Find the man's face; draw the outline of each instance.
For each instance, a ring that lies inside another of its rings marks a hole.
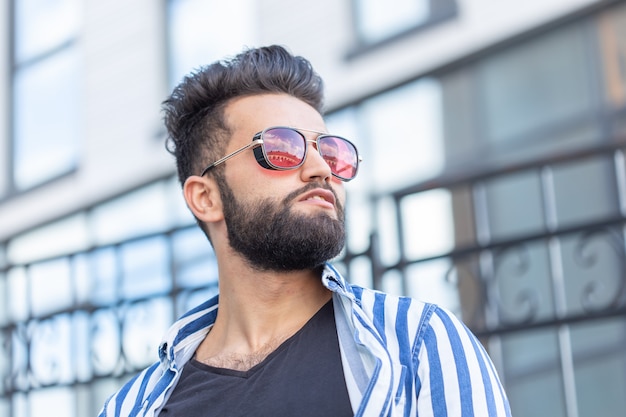
[[[242,255],[253,267],[262,270],[285,271],[311,269],[338,255],[344,244],[344,219],[343,208],[337,205],[337,219],[322,212],[310,214],[299,213],[294,210],[294,200],[300,195],[315,188],[317,184],[307,185],[280,200],[269,197],[252,202],[239,202],[229,185],[222,181],[220,188],[222,197],[224,217],[227,227],[228,237],[231,248]]]
[[[260,166],[255,159],[252,151],[247,151],[227,161],[223,175],[218,175],[223,204],[223,211],[230,246],[258,269],[287,271],[313,268],[338,255],[344,244],[344,218],[343,205],[345,198],[343,183],[332,177],[329,166],[310,143],[306,160],[302,166],[294,170],[284,171],[269,170]],[[250,96],[236,99],[225,108],[226,121],[233,133],[226,154],[249,144],[255,134],[270,126],[290,126],[326,132],[323,120],[317,111],[304,102],[284,94]],[[315,134],[305,133],[308,139],[315,139]]]

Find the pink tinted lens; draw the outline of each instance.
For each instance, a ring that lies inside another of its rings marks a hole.
[[[328,136],[323,136],[318,139],[319,150],[318,151],[331,168],[332,173],[341,178],[346,179],[351,179],[355,177],[357,171],[358,159],[356,148],[351,143],[344,139],[338,137]]]
[[[271,165],[277,168],[294,168],[298,166],[303,162],[306,146],[305,138],[301,134],[294,130],[285,128],[275,128],[266,130],[263,134],[263,146],[267,162]]]

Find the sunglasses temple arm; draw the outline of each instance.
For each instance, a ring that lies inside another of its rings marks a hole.
[[[247,145],[231,153],[216,161],[204,169],[201,176],[203,176],[212,168],[239,154],[252,147],[260,145],[263,143],[263,139],[256,139]]]

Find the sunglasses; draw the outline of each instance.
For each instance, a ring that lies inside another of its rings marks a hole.
[[[291,170],[299,168],[305,161],[308,149],[307,142],[315,143],[318,152],[329,166],[333,176],[343,181],[350,181],[356,176],[361,159],[355,145],[347,139],[337,136],[311,130],[286,127],[269,127],[254,136],[251,143],[225,156],[206,167],[202,172],[201,176],[205,175],[209,170],[218,165],[250,148],[253,149],[256,160],[262,167],[272,170]],[[318,134],[315,140],[308,140],[302,132],[309,132]]]

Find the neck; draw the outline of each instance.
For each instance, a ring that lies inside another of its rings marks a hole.
[[[295,334],[331,297],[331,293],[321,284],[321,270],[308,270],[284,272],[276,272],[272,271],[260,272],[251,268],[244,262],[232,262],[234,258],[228,258],[227,265],[220,265],[220,299],[216,321],[211,331],[196,352],[196,359],[215,366],[228,367],[238,369],[247,368],[257,363],[285,340]],[[242,359],[251,357],[255,359],[244,361],[244,365],[234,366],[233,361],[239,363]]]

